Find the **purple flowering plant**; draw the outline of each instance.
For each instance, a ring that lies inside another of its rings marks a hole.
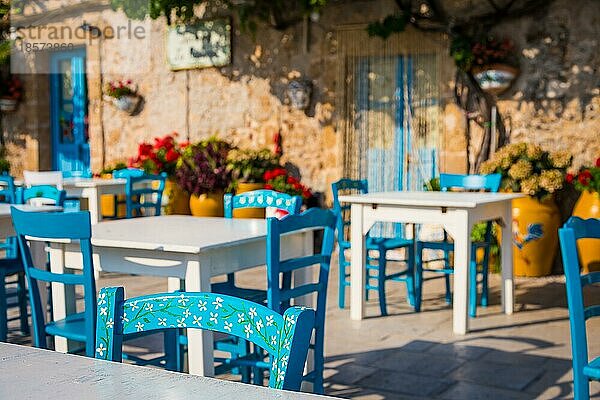
[[[228,154],[232,147],[228,142],[220,140],[215,137],[211,137],[198,143],[192,144],[185,148],[182,155],[178,161],[175,175],[179,186],[192,195],[201,195],[227,189],[232,183],[231,171],[228,167],[227,158]]]

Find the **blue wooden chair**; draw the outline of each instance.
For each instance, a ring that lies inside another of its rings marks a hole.
[[[591,318],[600,316],[600,304],[585,307],[583,292],[583,287],[600,283],[600,272],[592,272],[585,275],[580,275],[580,269],[577,240],[587,238],[597,239],[600,243],[600,220],[596,219],[583,220],[577,217],[571,217],[559,231],[560,244],[565,275],[570,324],[573,367],[574,391],[576,400],[589,399],[589,380],[600,381],[600,357],[596,357],[593,361],[589,361],[587,340],[586,321]]]
[[[387,305],[385,291],[385,283],[389,280],[405,282],[407,287],[408,299],[409,304],[415,306],[414,256],[414,240],[401,237],[388,238],[382,237],[374,237],[370,235],[366,239],[367,259],[367,271],[365,288],[367,301],[369,297],[369,291],[378,291],[380,309],[381,315],[387,315]],[[333,209],[337,216],[337,235],[339,250],[339,293],[338,304],[341,309],[345,307],[345,288],[350,285],[350,274],[348,270],[351,263],[346,257],[345,251],[350,249],[350,205],[342,205],[339,200],[340,194],[358,193],[363,194],[368,192],[368,185],[367,180],[353,180],[345,178],[332,183],[333,200]],[[405,249],[407,257],[404,261],[407,269],[388,275],[386,271],[388,259],[387,252],[395,249]],[[377,256],[372,256],[372,251],[377,251]]]
[[[126,178],[126,185],[125,192],[126,218],[131,218],[146,215],[147,210],[153,210],[153,215],[157,216],[161,215],[162,197],[167,176],[165,172],[157,175],[147,174],[143,171],[138,169],[128,168],[119,170],[113,172],[113,178]],[[115,195],[115,212],[117,212],[118,204],[123,204],[118,202]]]
[[[21,333],[29,334],[29,329],[27,309],[27,296],[24,271],[17,245],[16,237],[8,237],[6,241],[0,244],[0,251],[4,252],[4,256],[0,260],[0,341],[6,341],[8,330],[8,307],[16,305],[19,309],[19,316]],[[5,203],[15,203],[16,199],[16,194],[14,180],[12,176],[3,173],[0,177],[0,202]],[[8,295],[8,286],[11,285],[6,282],[6,278],[12,276],[16,276],[16,293]],[[17,299],[16,304],[7,304],[13,297]]]
[[[54,205],[61,207],[63,207],[65,202],[66,196],[66,191],[58,189],[54,186],[48,185],[39,185],[37,186],[33,186],[26,188],[20,188],[18,196],[20,197],[20,203],[26,204],[30,202],[35,199],[39,199],[44,203],[50,202]]]
[[[283,316],[266,307],[249,301],[221,294],[205,293],[167,293],[145,296],[124,300],[124,291],[122,287],[102,288],[99,296],[95,354],[95,358],[121,362],[123,335],[144,331],[184,328],[199,328],[234,335],[250,341],[261,347],[271,355],[270,376],[269,386],[273,388],[299,391],[311,334],[314,323],[314,310],[298,307],[288,308]]]
[[[27,278],[33,328],[33,342],[36,347],[47,348],[46,335],[63,337],[85,344],[85,352],[87,356],[93,357],[94,353],[96,298],[94,275],[92,259],[90,212],[57,213],[35,212],[25,212],[12,207],[11,213]],[[83,274],[58,274],[47,271],[46,268],[38,268],[34,265],[29,247],[27,243],[26,236],[46,239],[47,241],[58,240],[71,240],[78,241],[83,262]],[[71,314],[62,320],[45,323],[44,308],[42,304],[38,287],[38,282],[57,282],[66,285],[78,285],[84,288],[84,304],[85,308],[83,312]]]
[[[446,302],[450,304],[452,297],[450,283],[450,276],[455,271],[450,264],[450,253],[454,248],[454,244],[449,239],[446,232],[444,232],[444,239],[440,241],[418,241],[416,259],[416,277],[417,309],[420,310],[422,296],[423,276],[423,271],[427,271],[444,274],[446,290]],[[489,259],[492,236],[492,222],[488,220],[483,242],[472,242],[471,253],[470,274],[471,278],[470,285],[469,313],[472,318],[476,316],[478,289],[480,283],[482,287],[481,305],[485,307],[488,303],[488,279]],[[440,184],[442,192],[457,189],[464,191],[479,191],[498,192],[501,181],[501,174],[479,175],[440,174]],[[423,260],[422,253],[426,249],[443,251],[443,259],[428,260],[427,262],[438,261],[443,261],[443,267],[438,269],[423,267]],[[477,251],[480,247],[485,252],[481,263],[477,263]]]
[[[286,211],[290,214],[299,214],[302,204],[302,198],[299,196],[294,196],[270,190],[256,190],[235,195],[229,194],[224,194],[224,214],[225,218],[233,218],[233,210],[247,208],[261,208],[274,207]],[[240,288],[235,285],[235,278],[233,273],[227,275],[227,282],[217,283],[212,286],[212,291],[243,298],[257,302],[263,302],[266,298],[266,292],[261,290]]]

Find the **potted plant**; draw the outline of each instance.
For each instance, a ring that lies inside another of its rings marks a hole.
[[[214,137],[186,147],[177,163],[175,175],[179,185],[190,194],[189,204],[192,216],[224,216],[223,199],[224,191],[232,184],[231,171],[227,166],[227,156],[232,147],[228,142],[220,140]]]
[[[501,190],[511,192],[522,192],[528,196],[513,201],[513,210],[512,233],[514,249],[513,263],[516,276],[544,276],[550,274],[558,246],[558,229],[561,221],[559,211],[554,199],[554,193],[563,188],[567,169],[571,164],[572,156],[566,152],[551,153],[536,145],[523,143],[518,143],[503,147],[482,165],[480,172],[485,174],[494,173],[502,174]]]
[[[22,83],[19,78],[13,75],[9,74],[8,76],[3,78],[0,82],[0,111],[6,112],[10,112],[15,111],[17,107],[19,102],[22,98],[23,94],[23,87]]]
[[[108,99],[119,109],[126,112],[131,115],[135,112],[138,107],[141,98],[138,94],[136,84],[135,86],[131,80],[119,80],[108,82],[105,88],[105,93]]]
[[[595,166],[585,166],[579,169],[578,174],[568,174],[566,178],[567,182],[571,183],[581,194],[573,210],[573,215],[584,219],[595,218],[600,218],[600,156],[595,162]],[[600,271],[600,247],[597,240],[593,239],[581,239],[577,243],[580,260],[584,273],[595,271]]]
[[[308,187],[302,184],[297,178],[292,175],[283,167],[279,167],[272,170],[266,171],[264,175],[265,185],[265,189],[273,190],[295,196],[302,196],[304,205],[312,196],[312,192]],[[283,210],[276,210],[273,216],[280,218],[281,217],[287,214],[287,212]]]
[[[228,153],[227,161],[229,170],[231,171],[233,182],[233,188],[237,194],[260,189],[263,189],[265,184],[264,177],[265,172],[279,166],[279,156],[267,149],[255,150],[246,150],[234,149]],[[265,218],[265,210],[257,208],[234,209],[233,216],[236,218]]]
[[[189,202],[189,194],[178,185],[175,178],[177,163],[180,158],[183,151],[188,143],[179,143],[177,140],[178,133],[174,132],[164,136],[154,138],[153,143],[144,142],[139,144],[138,148],[138,152],[135,158],[130,159],[129,166],[142,169],[147,173],[153,174],[166,173],[168,178],[165,184],[165,199],[167,203],[164,210],[168,214],[177,214],[190,215]]]

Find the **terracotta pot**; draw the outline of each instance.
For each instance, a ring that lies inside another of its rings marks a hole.
[[[191,215],[201,217],[223,217],[224,215],[223,195],[224,195],[223,191],[217,191],[209,194],[195,195],[190,196],[189,204],[191,212]]]
[[[245,208],[243,209],[237,209],[233,210],[233,218],[252,218],[265,219],[265,209],[257,208]],[[251,191],[262,189],[264,188],[264,183],[242,183],[238,183],[236,193],[238,194]]]
[[[577,242],[580,263],[582,266],[582,272],[587,273],[593,271],[600,271],[600,240],[596,239],[582,239]],[[584,219],[595,218],[600,218],[600,194],[596,192],[584,191],[581,194],[573,210],[573,216],[579,217]]]
[[[164,193],[163,197],[166,201],[165,214],[170,215],[191,215],[190,206],[190,195],[185,191],[174,181],[170,179],[166,179]]]
[[[513,216],[512,227],[513,257],[514,272],[516,276],[523,276],[536,277],[549,275],[552,270],[552,265],[558,249],[558,229],[560,225],[560,215],[557,205],[552,198],[542,201],[529,196],[513,200],[512,205]]]

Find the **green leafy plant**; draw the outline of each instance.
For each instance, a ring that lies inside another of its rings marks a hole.
[[[293,176],[283,167],[279,167],[265,172],[264,177],[265,185],[265,189],[273,190],[295,196],[301,196],[306,201],[312,197],[312,192],[308,187],[302,184],[297,178]]]
[[[498,39],[492,36],[486,36],[480,39],[476,39],[460,35],[454,35],[450,47],[450,53],[454,60],[456,67],[464,71],[469,71],[475,66],[482,66],[497,63],[516,65],[517,61],[514,44],[512,41],[506,38]]]
[[[228,153],[227,161],[228,167],[231,172],[234,183],[241,182],[253,183],[264,182],[264,175],[266,171],[276,168],[279,164],[279,156],[267,149],[255,150],[243,150],[235,149]]]
[[[116,99],[118,99],[124,96],[133,96],[137,95],[137,88],[131,80],[119,80],[115,81],[107,82],[105,89],[105,94]]]
[[[494,153],[490,159],[482,164],[480,172],[484,174],[497,173],[502,175],[501,189],[504,191],[525,193],[540,200],[552,195],[562,188],[565,182],[566,170],[571,166],[572,156],[569,152],[557,152],[551,153],[542,149],[539,145],[524,143],[516,143],[501,148],[498,152]]]
[[[573,184],[576,190],[580,192],[586,191],[600,193],[600,157],[596,159],[594,166],[584,166],[580,168],[577,174],[567,174],[566,179],[567,182]]]
[[[6,174],[10,172],[10,170],[11,166],[9,161],[6,158],[2,157],[0,159],[0,173],[2,174]]]
[[[231,171],[227,166],[227,157],[232,148],[230,143],[214,137],[208,139],[188,146],[187,145],[178,161],[175,175],[179,186],[192,195],[197,195],[205,194],[227,189],[231,184],[232,180],[231,175]]]
[[[369,24],[367,28],[368,36],[375,36],[383,38],[381,39],[386,39],[394,33],[398,33],[404,31],[409,21],[408,15],[404,14],[397,15],[390,15],[384,18],[383,20],[374,22]]]

